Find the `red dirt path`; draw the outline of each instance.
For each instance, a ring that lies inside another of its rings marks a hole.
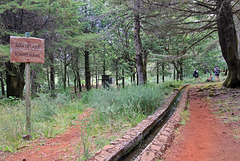
[[[234,130],[240,128],[239,121],[232,124],[224,124],[220,118],[216,118],[216,114],[213,115],[214,109],[208,105],[206,99],[207,95],[203,96],[198,91],[200,87],[194,87],[190,90],[189,103],[190,120],[186,125],[181,127],[179,131],[180,133],[176,138],[173,143],[167,151],[164,157],[166,161],[240,161],[240,140],[233,137]],[[75,126],[70,127],[70,129],[63,134],[51,139],[45,139],[31,144],[27,147],[20,150],[16,153],[4,158],[0,157],[0,161],[22,161],[24,158],[27,161],[72,161],[80,159],[82,152],[82,145],[78,145],[81,141],[82,129],[80,122],[80,120]],[[237,111],[234,111],[234,115],[239,115],[240,112],[239,107],[240,90],[236,91],[231,91],[216,97],[217,100],[225,100],[231,97],[231,93],[233,93],[231,103],[235,101],[238,106]],[[81,121],[88,117],[91,112],[88,108],[83,114],[78,117]],[[203,92],[204,95],[207,92]],[[225,96],[229,94],[229,97]]]
[[[219,119],[221,118],[216,118],[216,114],[213,113],[213,109],[210,108],[206,102],[206,97],[201,97],[199,93],[196,92],[198,88],[194,87],[190,92],[189,97],[190,100],[189,105],[190,121],[178,131],[181,133],[176,138],[173,143],[167,151],[165,155],[165,161],[240,161],[240,144],[239,139],[233,137],[233,129],[230,128]],[[239,123],[238,126],[239,129]]]
[[[75,160],[79,159],[79,154],[82,153],[82,145],[79,145],[79,144],[81,140],[81,136],[83,132],[81,124],[81,121],[85,121],[86,118],[90,116],[91,111],[90,109],[86,109],[79,117],[80,121],[76,121],[76,125],[72,126],[64,133],[54,138],[50,139],[39,140],[36,142],[31,144],[27,147],[20,150],[16,153],[9,156],[5,158],[0,159],[0,161],[56,161]]]

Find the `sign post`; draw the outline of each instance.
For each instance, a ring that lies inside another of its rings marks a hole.
[[[25,65],[26,86],[26,97],[25,95],[26,99],[25,97],[26,103],[26,127],[28,135],[30,135],[31,131],[31,94],[30,83],[31,85],[30,80],[31,82],[30,77],[30,64],[28,61]],[[29,33],[27,31],[25,34],[25,37],[30,37]]]
[[[25,37],[20,37],[10,36],[10,62],[13,63],[19,62],[20,63],[25,63],[26,85],[26,99],[25,97],[26,103],[26,127],[28,135],[30,135],[31,131],[31,102],[30,73],[30,63],[44,63],[44,39],[32,38],[30,38],[29,32],[25,33]]]

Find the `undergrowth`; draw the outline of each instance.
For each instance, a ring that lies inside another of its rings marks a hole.
[[[132,127],[135,126],[148,116],[152,114],[156,109],[161,107],[162,102],[165,97],[171,93],[172,89],[180,86],[183,82],[174,81],[176,82],[166,82],[158,85],[154,84],[149,84],[141,86],[129,86],[123,89],[111,88],[98,90],[94,89],[83,95],[82,99],[71,99],[69,94],[63,93],[56,93],[55,98],[51,97],[51,94],[40,94],[35,98],[31,102],[32,113],[31,117],[32,133],[33,140],[40,137],[49,138],[53,137],[67,129],[69,125],[74,124],[74,121],[87,105],[93,108],[93,113],[89,120],[82,122],[85,134],[82,136],[80,145],[81,145],[85,154],[79,154],[79,159],[86,159],[93,155],[95,151],[92,151],[91,144],[95,142],[95,150],[98,150],[112,141],[117,139]],[[26,111],[25,102],[14,98],[10,98],[8,99],[0,100],[0,150],[6,151],[15,152],[17,148],[28,143],[21,138],[27,133],[25,125],[26,120],[25,111]]]
[[[62,93],[58,93],[55,99],[48,94],[39,94],[39,97],[32,99],[31,103],[31,107],[32,111],[31,118],[32,131],[31,134],[34,139],[41,137],[50,138],[64,131],[69,125],[73,124],[73,120],[77,118],[78,114],[83,111],[83,106],[79,100],[71,100],[69,95]],[[18,99],[11,99],[7,99],[1,100],[0,105],[0,150],[6,151],[15,152],[17,148],[28,143],[22,139],[22,136],[27,134],[25,122],[26,118],[25,111],[26,111],[25,102]]]
[[[172,89],[178,87],[183,84],[183,82],[179,82],[170,82],[158,85],[151,85],[151,84],[140,86],[130,86],[123,89],[111,88],[98,90],[94,89],[89,92],[83,97],[86,104],[91,107],[95,109],[94,112],[86,126],[86,132],[93,138],[95,143],[98,143],[95,150],[99,150],[110,142],[115,140],[121,136],[127,131],[131,128],[135,126],[143,120],[149,115],[153,114],[157,108],[161,108],[161,104],[165,97],[171,93]],[[88,153],[89,157],[95,153],[93,152]],[[88,146],[88,148],[84,150],[92,150]],[[103,138],[104,134],[106,136]],[[83,157],[86,158],[86,155]],[[98,141],[101,140],[101,142]]]

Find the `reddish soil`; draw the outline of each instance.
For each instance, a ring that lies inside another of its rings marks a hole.
[[[70,127],[66,132],[53,138],[49,139],[43,139],[37,140],[37,141],[18,151],[17,153],[9,155],[6,157],[1,159],[1,155],[0,157],[0,161],[53,161],[72,160],[76,160],[80,158],[78,154],[82,154],[83,153],[82,148],[83,150],[82,145],[78,145],[81,141],[81,136],[83,133],[83,128],[81,125],[81,121],[85,121],[86,118],[90,115],[91,111],[90,109],[86,109],[79,117],[80,121],[76,121],[75,125]]]
[[[189,122],[185,125],[180,127],[178,135],[168,149],[164,157],[166,161],[240,161],[240,141],[239,137],[240,127],[240,101],[239,103],[240,90],[238,89],[230,91],[221,87],[217,87],[212,86],[208,87],[198,87],[200,86],[191,88],[189,95],[189,108],[190,118]],[[230,116],[228,110],[223,110],[223,108],[228,108],[229,106],[225,106],[220,108],[221,102],[227,103],[231,102],[232,108]],[[234,121],[230,121],[233,116],[234,115],[239,118]],[[234,106],[232,105],[235,100]],[[225,125],[223,122],[225,119]]]
[[[236,161],[240,160],[240,155],[239,151],[240,147],[240,100],[239,102],[240,94],[240,90],[235,90],[223,89],[219,86],[217,88],[215,83],[214,85],[206,87],[207,86],[199,86],[191,88],[189,95],[189,106],[190,120],[184,125],[180,127],[178,135],[166,153],[164,157],[166,161]],[[80,158],[83,153],[82,145],[80,145],[81,139],[81,135],[84,134],[83,128],[81,125],[81,121],[77,121],[75,125],[71,127],[63,134],[51,139],[46,139],[38,140],[28,145],[28,147],[23,148],[14,154],[9,154],[3,159],[0,153],[0,161],[21,161],[25,159],[27,161],[43,161],[80,160]],[[83,120],[87,118],[92,111],[88,108],[84,113],[79,116],[79,120]]]

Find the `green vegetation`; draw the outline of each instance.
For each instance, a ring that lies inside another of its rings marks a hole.
[[[11,40],[11,36],[24,37],[25,33],[29,32],[31,37],[44,39],[44,63],[31,63],[31,93],[34,98],[32,99],[31,116],[32,135],[34,139],[41,137],[52,137],[62,132],[77,119],[79,114],[88,106],[93,110],[93,114],[87,123],[83,122],[86,133],[82,137],[82,143],[78,146],[83,146],[84,152],[81,159],[87,159],[91,154],[91,148],[90,141],[94,141],[98,149],[104,146],[154,112],[160,106],[162,101],[170,92],[172,88],[176,88],[182,84],[195,82],[192,76],[194,69],[198,68],[201,82],[205,82],[210,73],[213,74],[213,68],[217,65],[221,68],[220,78],[222,82],[222,75],[228,74],[223,85],[230,88],[239,87],[240,61],[238,54],[239,38],[237,38],[240,21],[239,15],[240,7],[238,1],[182,1],[147,1],[135,0],[129,1],[117,0],[8,0],[2,0],[0,5],[0,99],[0,150],[15,151],[17,147],[26,144],[22,139],[22,135],[26,134],[26,129],[24,93],[26,88],[25,74],[25,61],[17,63],[10,62],[10,48],[14,46]],[[116,86],[112,88],[99,90],[101,79],[106,76],[114,79]],[[73,87],[76,96],[82,96],[81,100],[72,98]],[[232,120],[239,121],[238,117],[231,110]],[[212,98],[217,95],[212,92],[208,96]],[[24,47],[30,47],[32,42],[28,42]],[[25,50],[23,55],[29,55]],[[65,92],[59,92],[60,88]]]
[[[73,124],[73,120],[77,118],[79,113],[83,111],[84,107],[79,100],[71,100],[69,95],[62,93],[58,93],[56,99],[54,99],[48,94],[41,94],[36,98],[32,100],[32,132],[33,140],[40,137],[49,138],[56,136],[58,134],[63,132],[69,125]],[[0,150],[15,152],[17,148],[27,143],[27,142],[22,139],[22,135],[26,135],[25,118],[25,102],[18,100],[8,99],[4,98],[6,99],[1,100],[0,105],[1,110],[0,111]]]
[[[88,106],[92,108],[92,114],[88,121],[82,121],[83,133],[81,137],[81,141],[78,148],[84,149],[84,154],[80,154],[80,159],[85,159],[91,156],[96,151],[92,151],[92,141],[95,145],[96,149],[100,149],[123,134],[132,127],[136,125],[161,106],[162,100],[171,93],[172,89],[180,86],[184,82],[178,81],[168,82],[157,85],[155,84],[150,84],[142,86],[130,86],[118,89],[113,87],[108,89],[93,89],[87,93],[83,93],[82,99],[71,99],[70,95],[66,93],[56,93],[56,98],[51,97],[51,94],[38,94],[38,97],[32,99],[32,131],[31,135],[33,136],[32,141],[40,137],[47,138],[55,137],[56,135],[65,131],[70,125],[74,124],[74,120],[78,119],[78,115]],[[0,106],[1,110],[0,115],[0,131],[0,150],[15,152],[18,147],[29,144],[29,142],[22,139],[22,135],[26,135],[25,118],[25,102],[19,99],[7,98],[0,101]],[[44,141],[40,143],[44,146]]]
[[[188,122],[190,118],[190,114],[188,110],[184,110],[181,114],[181,119],[180,124],[182,125],[186,125],[186,122]]]
[[[148,116],[152,114],[157,108],[161,107],[162,102],[164,98],[170,94],[173,88],[177,88],[184,83],[180,81],[176,81],[174,82],[168,82],[161,84],[157,85],[153,85],[149,84],[144,86],[130,86],[126,88],[122,89],[113,88],[107,89],[96,90],[92,90],[84,96],[83,100],[86,104],[95,109],[89,121],[85,126],[86,133],[88,133],[88,139],[85,139],[86,135],[84,137],[84,141],[95,142],[96,150],[100,150],[104,146],[115,140],[121,136],[125,134],[126,131],[135,126]],[[91,148],[86,146],[91,144],[85,142],[83,147],[84,151],[88,153],[87,158],[94,154],[94,151],[91,151]],[[86,153],[84,153],[84,158],[86,158]]]

